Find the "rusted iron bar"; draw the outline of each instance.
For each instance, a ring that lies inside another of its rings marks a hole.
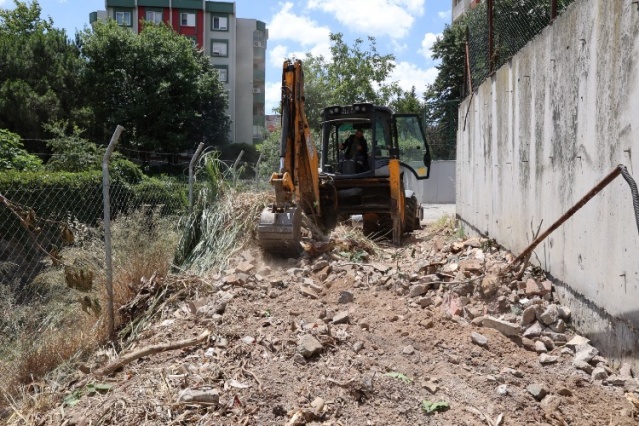
[[[466,41],[465,45],[466,55],[466,64],[468,84],[468,93],[472,93],[473,92],[472,81],[472,76],[470,60],[470,50],[469,46],[470,40],[470,35],[469,28],[467,25],[466,30]]]
[[[494,70],[494,35],[493,4],[493,0],[487,0],[488,16],[488,39],[489,69],[489,73],[492,73]]]
[[[557,0],[551,0],[551,21],[553,21],[556,19],[557,15]]]
[[[547,237],[580,209],[591,199],[596,195],[618,176],[620,175],[623,166],[619,165],[606,176],[590,191],[583,197],[570,209],[555,222],[545,231],[540,235],[518,256],[514,259],[513,264],[520,262],[528,255]]]

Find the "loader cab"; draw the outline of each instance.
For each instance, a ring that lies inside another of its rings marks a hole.
[[[416,114],[394,114],[390,108],[383,106],[376,106],[370,103],[362,103],[345,106],[333,106],[325,108],[322,115],[322,145],[321,168],[323,172],[332,175],[335,179],[381,177],[389,177],[388,164],[390,159],[400,158],[402,168],[410,171],[419,179],[429,178],[431,157],[419,118]],[[349,158],[341,148],[345,142],[358,128],[363,131],[367,146],[367,154]]]

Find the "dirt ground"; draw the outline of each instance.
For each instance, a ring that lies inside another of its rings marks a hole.
[[[167,299],[154,319],[136,331],[134,341],[116,356],[113,350],[103,350],[92,357],[67,384],[56,390],[57,408],[34,417],[34,424],[45,425],[403,425],[626,425],[637,423],[636,381],[626,372],[626,379],[613,381],[619,371],[599,355],[588,361],[591,367],[575,368],[575,347],[565,343],[573,338],[569,317],[563,313],[568,328],[540,339],[549,349],[531,347],[531,340],[523,338],[522,316],[528,307],[552,305],[552,292],[531,296],[521,282],[544,282],[541,272],[528,268],[520,278],[506,268],[513,256],[488,241],[461,237],[440,221],[436,230],[433,223],[414,233],[401,248],[382,243],[373,249],[345,231],[330,244],[313,246],[315,257],[284,261],[263,257],[256,246],[241,252],[228,270],[199,280],[193,277],[168,277],[174,288],[193,286],[185,295]],[[101,369],[145,349],[145,354],[107,375]],[[517,335],[486,324],[488,316],[514,325]],[[597,365],[606,371],[605,378],[596,380],[590,370]],[[182,342],[184,348],[170,349],[165,346]],[[182,341],[199,337],[197,343]]]

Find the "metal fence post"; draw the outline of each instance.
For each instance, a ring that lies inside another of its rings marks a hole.
[[[555,20],[557,16],[557,0],[551,0],[551,22]]]
[[[110,224],[110,196],[109,191],[110,187],[109,172],[108,168],[110,158],[115,147],[124,128],[118,125],[111,139],[103,158],[102,166],[103,174],[103,190],[104,212],[105,251],[106,273],[107,302],[108,306],[108,318],[109,336],[113,338],[115,325],[114,318],[114,301],[112,279],[113,281],[112,260],[111,231]]]
[[[259,167],[263,154],[263,152],[261,152],[256,163],[255,168],[255,179],[256,181],[259,180]]]
[[[194,166],[198,159],[201,153],[204,146],[204,144],[202,141],[198,146],[198,147],[189,164],[189,209],[192,210],[193,206],[193,170]]]
[[[488,26],[488,51],[489,59],[488,57],[489,67],[489,74],[491,74],[494,70],[495,63],[494,58],[494,26],[493,11],[494,7],[493,0],[487,0],[487,4]]]

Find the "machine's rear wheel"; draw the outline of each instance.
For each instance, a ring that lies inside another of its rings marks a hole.
[[[414,195],[405,200],[405,219],[404,232],[411,232],[415,230],[420,229],[419,204],[417,199]]]

